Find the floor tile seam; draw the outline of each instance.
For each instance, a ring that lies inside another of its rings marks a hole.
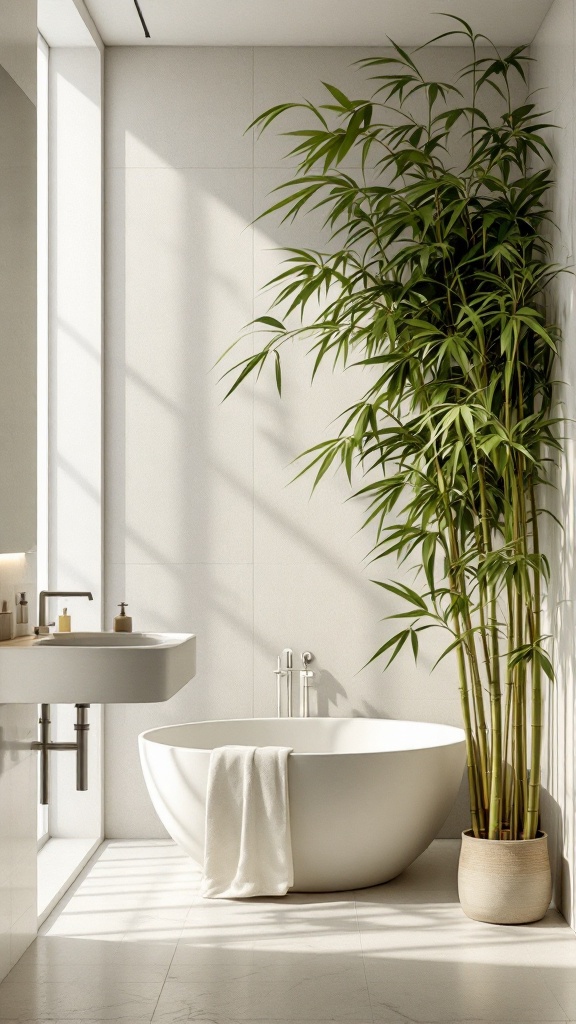
[[[168,979],[177,950],[185,928],[185,923],[183,923],[182,928],[176,941],[169,964],[167,965],[164,980],[161,985],[159,993],[150,1018],[150,1022],[153,1022],[154,1017]]]
[[[553,987],[549,982],[546,977],[546,973],[549,969],[545,967],[539,968],[544,974],[544,984],[547,990],[564,1015],[564,1022],[568,1022],[570,1019],[568,1012],[564,1008],[561,1003]],[[538,965],[532,965],[536,967]]]
[[[371,993],[367,975],[366,964],[362,940],[362,935],[359,924],[357,902],[358,901],[354,900],[354,912],[356,924],[360,945],[360,953],[364,979],[364,982],[368,999],[368,1004],[372,1021],[375,1020]]]
[[[267,946],[260,946],[254,943],[250,943],[240,948],[202,947],[207,953],[206,959],[211,959],[214,964],[224,965],[242,970],[251,966],[249,962],[243,963],[234,962],[238,957],[253,958],[258,958],[258,954],[272,952],[276,957],[300,952],[303,947],[295,942],[291,947],[276,950]],[[357,950],[311,949],[305,948],[306,967],[325,967],[327,958],[333,963],[342,968],[356,965],[359,959]],[[193,959],[189,960],[179,960],[174,965],[174,953],[170,965],[170,971],[173,965],[176,972],[180,969],[197,970],[205,970],[205,963],[195,963]],[[285,970],[285,963],[279,962],[264,964],[267,970]],[[178,980],[174,978],[166,980]]]

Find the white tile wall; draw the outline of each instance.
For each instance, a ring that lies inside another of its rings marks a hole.
[[[109,461],[108,556],[119,562],[252,562],[252,401],[250,389],[236,402],[222,406],[214,364],[229,340],[252,315],[252,236],[246,225],[252,219],[252,176],[249,170],[223,167],[212,169],[114,169],[108,173],[109,227],[112,237],[109,253],[108,323],[109,441],[113,456]],[[117,226],[127,224],[125,236]]]
[[[576,360],[573,343],[576,329],[575,291],[573,272],[561,276],[555,283],[551,312],[563,333],[564,339],[556,376],[564,382],[558,389],[559,414],[567,417],[565,452],[556,480],[557,488],[547,496],[548,505],[563,525],[563,530],[546,521],[544,542],[550,551],[559,550],[559,556],[552,559],[552,576],[548,606],[548,629],[552,636],[557,682],[549,696],[549,737],[544,808],[546,827],[552,837],[556,868],[556,894],[564,914],[574,927],[576,923],[574,799],[576,722],[574,681],[576,668],[574,641],[576,626],[576,566],[575,561],[576,527],[576,488],[574,438],[574,418],[576,414]],[[556,187],[548,198],[554,222],[550,232],[554,260],[573,268],[576,249],[575,212],[576,51],[575,32],[575,9],[572,0],[556,0],[530,48],[535,60],[531,69],[530,86],[536,93],[540,106],[549,112],[548,120],[559,127],[547,134],[553,155]]]
[[[351,48],[159,48],[109,49],[106,59],[107,244],[106,273],[106,623],[110,626],[117,602],[128,600],[135,628],[190,629],[198,633],[197,678],[165,705],[106,709],[106,830],[111,837],[157,837],[162,835],[141,779],[136,740],[141,729],[174,721],[273,714],[275,656],[286,646],[315,652],[318,687],[316,707],[326,715],[378,715],[460,723],[454,668],[447,661],[430,677],[441,641],[429,641],[416,668],[408,654],[386,673],[381,664],[361,669],[389,631],[380,619],[394,609],[369,579],[397,573],[395,564],[369,564],[370,535],[359,532],[364,514],[343,477],[329,478],[312,498],[309,479],[291,484],[296,454],[335,431],[334,417],[365,390],[367,374],[322,372],[312,389],[306,350],[286,352],[284,397],[280,402],[268,373],[221,405],[224,387],[213,364],[255,313],[268,307],[257,291],[276,269],[279,244],[323,245],[319,217],[291,227],[269,220],[250,225],[267,203],[267,193],[283,179],[281,158],[287,143],[270,132],[257,142],[245,130],[254,114],[281,100],[320,97],[322,78],[356,94],[369,88],[351,68],[352,62],[376,51]],[[430,69],[448,76],[463,55],[456,49],[431,52]],[[468,820],[463,798],[445,834],[457,835]],[[249,337],[241,352],[251,351]]]
[[[112,167],[139,167],[156,168],[201,167],[212,168],[252,166],[252,139],[243,133],[252,120],[252,50],[248,48],[178,47],[132,47],[109,50],[107,54],[107,84],[108,98],[106,163]]]
[[[36,888],[37,822],[36,816],[37,794],[37,755],[30,750],[30,743],[36,738],[37,706],[28,704],[0,704],[0,980],[7,974],[36,935],[37,923]],[[31,624],[35,615],[36,597],[34,584],[35,572],[34,556],[0,557],[0,598],[13,603],[15,589],[26,589],[28,594]]]
[[[2,252],[2,323],[3,333],[1,386],[3,431],[0,456],[2,484],[0,552],[27,551],[36,544],[36,265],[35,253],[36,227],[36,111],[37,21],[35,0],[25,0],[17,5],[3,6],[0,46],[0,134],[2,138],[2,233],[10,253]],[[36,756],[29,748],[36,736],[37,706],[24,704],[0,705],[0,980],[6,975],[35,937],[37,921],[36,900],[36,794]],[[0,601],[7,600],[9,610],[16,611],[15,590],[27,591],[31,626],[36,608],[36,555],[13,555],[0,553]]]
[[[37,710],[35,705],[0,705],[0,979],[6,975],[35,936],[37,921],[36,896],[36,756],[28,747],[36,735]]]
[[[5,68],[0,65],[0,88],[1,186],[0,199],[3,229],[0,241],[0,259],[5,269],[0,278],[0,305],[3,330],[11,342],[3,347],[0,389],[3,420],[12,427],[0,432],[0,469],[4,483],[0,492],[0,552],[28,551],[36,541],[36,402],[35,385],[36,363],[36,220],[35,211],[36,189],[36,113],[34,103],[16,83]],[[21,25],[19,42],[13,49],[22,51],[21,64],[35,70],[35,55],[32,63],[26,35]],[[26,0],[20,5],[28,34],[35,21],[35,3]],[[3,21],[0,54],[10,39],[10,25]]]

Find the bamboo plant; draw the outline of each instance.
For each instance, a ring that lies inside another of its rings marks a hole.
[[[530,98],[516,105],[512,96],[525,81],[528,56],[523,46],[504,53],[460,19],[452,17],[447,31],[427,42],[464,41],[470,53],[453,82],[430,81],[420,68],[422,47],[409,52],[392,42],[386,55],[358,61],[369,99],[354,99],[326,83],[326,103],[284,103],[263,112],[252,124],[263,131],[289,111],[299,111],[303,127],[287,132],[298,166],[266,213],[297,221],[314,208],[323,211],[331,241],[326,251],[289,248],[281,271],[273,280],[271,310],[248,327],[263,339],[261,347],[226,370],[234,376],[228,394],[271,361],[281,393],[281,347],[288,341],[304,341],[312,358],[312,378],[325,359],[343,369],[360,365],[368,368],[369,389],[343,413],[340,433],[302,454],[317,483],[332,466],[362,477],[357,493],[367,501],[366,523],[376,530],[375,558],[395,553],[400,563],[412,558],[422,577],[416,590],[401,582],[374,581],[401,602],[397,626],[373,657],[392,661],[407,643],[417,658],[421,633],[439,626],[449,634],[444,656],[456,658],[464,728],[473,835],[491,840],[533,838],[538,831],[543,721],[543,681],[554,677],[542,628],[541,605],[550,567],[538,540],[542,486],[550,480],[550,461],[560,448],[551,411],[552,371],[559,336],[546,317],[545,292],[560,269],[550,262],[547,244],[545,194],[552,184],[543,118]],[[360,155],[358,171],[342,169],[350,152]]]

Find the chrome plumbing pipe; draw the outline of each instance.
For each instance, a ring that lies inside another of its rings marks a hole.
[[[275,672],[277,691],[277,716],[278,718],[282,717],[282,701],[281,686],[284,673],[281,666],[281,656],[278,656],[277,661],[277,668]]]
[[[286,679],[286,717],[293,717],[293,675],[295,670],[293,666],[293,650],[286,647],[277,658],[277,667],[274,673],[276,680],[277,712],[277,717],[282,717],[282,680]],[[300,672],[300,717],[309,717],[309,689],[310,683],[315,673],[309,670],[309,666],[315,657],[307,651],[301,654],[301,660],[303,668]]]
[[[286,711],[288,718],[293,716],[292,686],[293,666],[293,651],[286,647],[277,658],[277,667],[275,671],[277,694],[277,717],[282,717],[282,680],[286,679]]]
[[[287,688],[287,717],[293,717],[292,692],[293,657],[293,651],[287,647],[283,652],[286,657],[286,663],[285,672]]]
[[[50,716],[50,704],[41,704],[41,715],[39,719],[40,733],[40,739],[37,746],[33,743],[31,748],[40,750],[40,804],[47,805],[49,801],[49,758],[50,728],[51,723]]]
[[[50,740],[51,731],[50,704],[41,704],[40,730],[40,739],[31,743],[31,749],[40,751],[40,803],[46,806],[49,802],[50,781],[49,754],[53,751],[71,751],[76,752],[76,790],[81,791],[86,791],[88,787],[88,710],[91,704],[76,704],[76,723],[74,727],[76,732],[77,742],[54,742]]]
[[[76,704],[77,714],[77,719],[74,729],[76,733],[76,787],[77,791],[86,791],[88,788],[88,732],[90,727],[88,721],[88,710],[91,704]]]

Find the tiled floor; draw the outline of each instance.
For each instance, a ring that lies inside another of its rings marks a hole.
[[[196,1022],[214,1024],[347,1021],[355,1024],[431,1022],[576,1022],[576,937],[553,910],[544,921],[532,926],[502,928],[469,922],[458,907],[455,887],[458,842],[438,841],[400,878],[382,887],[340,894],[312,894],[244,901],[207,901],[195,895],[199,875],[172,843],[109,842],[42,928],[38,938],[0,986],[0,1022],[121,1021],[125,1024]]]

